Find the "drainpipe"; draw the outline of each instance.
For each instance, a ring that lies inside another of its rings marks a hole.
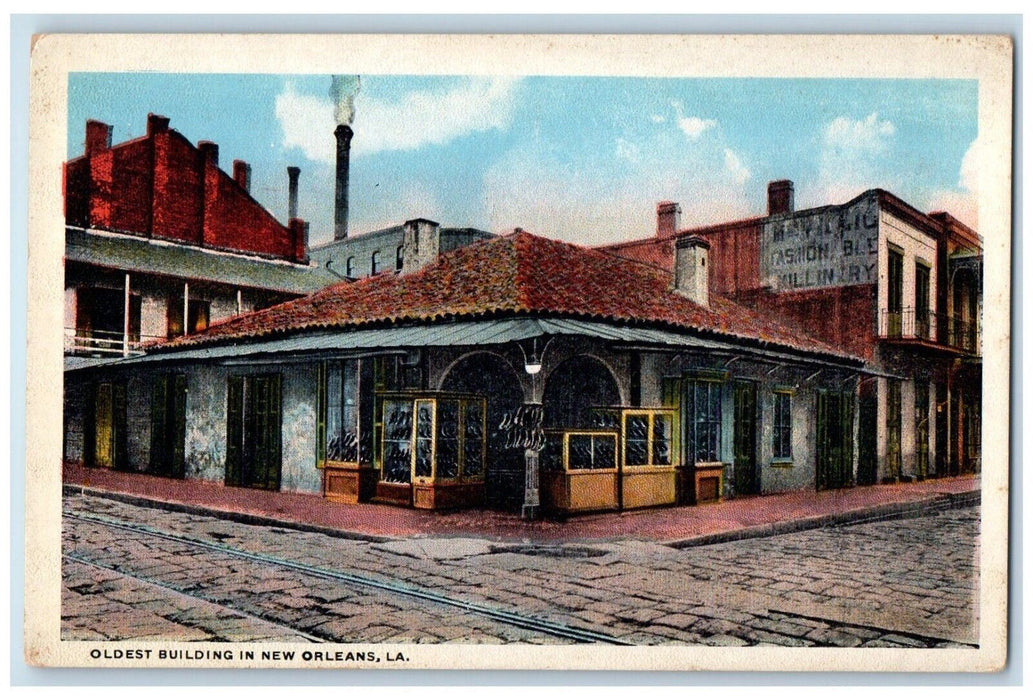
[[[183,308],[182,331],[182,335],[188,335],[188,318],[189,296],[189,283],[185,281],[184,286]]]

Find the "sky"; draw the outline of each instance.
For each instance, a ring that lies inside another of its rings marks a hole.
[[[794,180],[797,209],[845,202],[869,188],[885,188],[923,211],[947,210],[966,223],[978,227],[975,184],[979,154],[976,81],[955,80],[757,79],[361,75],[351,101],[353,117],[349,232],[354,235],[424,216],[445,226],[476,227],[500,233],[519,228],[549,237],[592,246],[655,234],[655,206],[661,200],[679,201],[685,228],[766,213],[766,183],[780,179]],[[252,164],[252,195],[282,222],[287,216],[287,165],[300,166],[299,215],[310,222],[311,245],[332,239],[336,112],[328,75],[172,74],[136,73],[74,73],[69,76],[68,158],[82,155],[87,118],[113,125],[113,144],[144,135],[148,112],[170,117],[170,126],[195,143],[203,139],[220,144],[220,166],[228,171],[234,158]]]

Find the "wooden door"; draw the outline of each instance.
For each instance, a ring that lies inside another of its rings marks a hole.
[[[737,382],[734,387],[734,423],[733,428],[735,493],[739,495],[759,493],[760,487],[757,471],[756,449],[757,433],[757,394],[756,385],[751,382]]]
[[[281,383],[279,375],[243,376],[230,377],[228,384],[228,406],[226,484],[271,490],[278,490],[280,486],[281,470]]]
[[[186,377],[181,374],[168,374],[156,378],[152,391],[151,416],[151,444],[150,471],[157,475],[180,479],[185,477],[185,421]]]
[[[819,391],[816,399],[817,457],[816,483],[818,490],[842,488],[850,485],[853,459],[853,394],[829,391]]]

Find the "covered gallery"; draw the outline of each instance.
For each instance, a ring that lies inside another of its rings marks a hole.
[[[675,273],[519,231],[445,253],[414,273],[380,275],[335,285],[305,297],[229,320],[151,348],[147,354],[67,372],[65,459],[91,465],[227,483],[235,486],[319,493],[338,501],[380,501],[421,508],[483,506],[564,513],[704,501],[743,494],[850,486],[855,478],[856,387],[864,362],[708,291],[707,243],[692,237],[678,240]]]

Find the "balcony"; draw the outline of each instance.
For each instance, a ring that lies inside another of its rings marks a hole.
[[[103,357],[138,355],[143,353],[143,345],[159,338],[154,336],[136,336],[131,334],[128,342],[124,342],[124,337],[123,333],[111,331],[64,328],[64,351],[66,355],[71,355]]]
[[[967,353],[977,353],[979,346],[978,327],[976,323],[965,321],[957,317],[913,308],[905,308],[900,310],[880,310],[878,318],[877,336],[881,339],[924,343],[957,349]]]

